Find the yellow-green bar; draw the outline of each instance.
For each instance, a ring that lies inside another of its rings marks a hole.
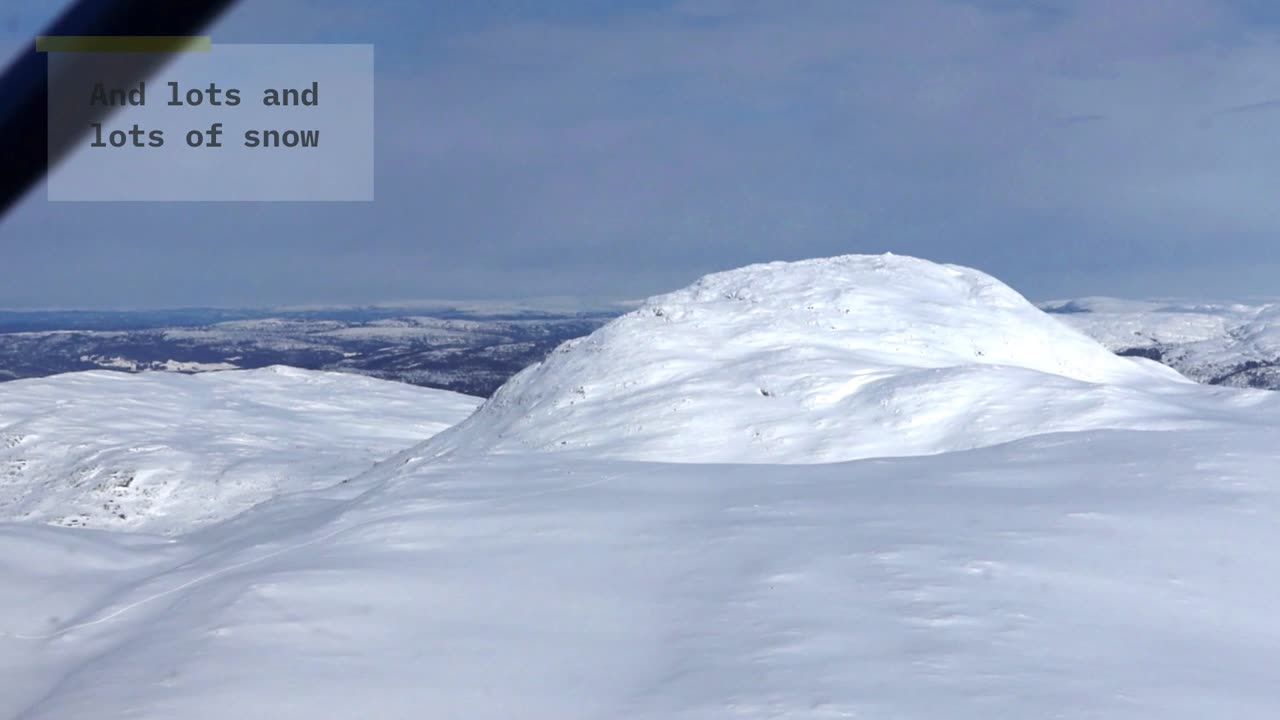
[[[149,53],[206,52],[211,50],[211,38],[207,36],[37,36],[36,41],[36,52],[109,53]]]

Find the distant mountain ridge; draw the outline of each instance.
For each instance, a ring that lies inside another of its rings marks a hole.
[[[563,342],[589,334],[619,314],[612,310],[573,312],[494,307],[485,310],[445,307],[375,307],[264,309],[197,308],[136,311],[0,311],[0,381],[88,370],[197,372],[287,365],[309,369],[349,372],[486,397],[516,373],[541,360]],[[1040,303],[1040,309],[1100,342],[1115,354],[1152,359],[1172,367],[1190,379],[1207,384],[1280,390],[1280,303],[1249,303],[1125,300],[1091,297]]]
[[[1171,301],[1137,301],[1095,297],[1045,303],[1041,307],[1068,325],[1092,337],[1117,354],[1144,357],[1166,364],[1191,379],[1206,384],[1280,390],[1280,303],[1202,303]]]
[[[560,313],[522,310],[483,314],[448,308],[435,308],[430,315],[413,308],[341,308],[333,309],[272,311],[203,309],[127,312],[0,312],[0,381],[96,369],[194,372],[287,365],[308,369],[349,372],[486,397],[521,368],[539,360],[562,341],[589,333],[614,315],[607,312]]]

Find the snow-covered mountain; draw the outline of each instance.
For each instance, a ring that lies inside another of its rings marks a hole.
[[[154,372],[135,375],[98,371],[6,383],[0,391],[0,520],[28,520],[68,526],[169,533],[184,532],[231,517],[263,501],[282,494],[327,487],[364,470],[410,444],[450,426],[470,414],[480,400],[467,396],[352,375],[274,367],[259,370],[190,375]]]
[[[665,461],[806,463],[880,456],[925,454],[985,446],[1043,432],[1108,428],[1170,428],[1202,417],[1207,395],[1159,363],[1115,355],[1082,334],[1067,329],[999,281],[976,270],[886,254],[758,265],[706,277],[687,289],[655,298],[586,338],[570,341],[504,386],[474,417],[436,438],[424,452],[587,449],[593,456]],[[1233,403],[1220,394],[1211,403]]]
[[[1188,377],[1201,383],[1280,390],[1280,304],[1203,303],[1136,301],[1107,298],[1085,298],[1076,300],[1045,303],[1044,307],[1058,318],[1122,355],[1147,357],[1169,365]]]
[[[336,472],[228,518],[174,536],[51,526],[47,516],[0,524],[0,717],[43,718],[654,718],[1273,718],[1279,709],[1280,587],[1264,572],[1280,536],[1280,486],[1274,481],[1280,393],[1193,384],[1147,359],[1117,357],[980,272],[886,255],[767,265],[710,276],[688,289],[658,298],[515,378],[466,421],[337,482]],[[299,407],[305,437],[400,434],[405,420],[366,397],[334,417]],[[25,401],[3,405],[10,419],[60,415],[54,398],[67,377],[50,378]],[[265,412],[242,407],[205,426],[251,422],[249,433],[291,437]],[[63,421],[55,426],[65,448],[89,442],[102,428]],[[303,466],[320,440],[290,451]],[[342,387],[323,395],[341,406]]]

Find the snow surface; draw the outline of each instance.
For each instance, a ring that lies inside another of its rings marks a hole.
[[[715,276],[650,304],[521,376],[470,420],[343,481],[275,496],[236,516],[174,537],[0,522],[0,718],[472,718],[587,719],[852,718],[1269,719],[1280,711],[1280,584],[1266,571],[1280,538],[1280,486],[1275,469],[1280,394],[1192,384],[1155,365],[1116,358],[979,272],[888,256],[765,266]],[[695,398],[665,456],[651,434],[624,431],[686,397]],[[756,403],[791,398],[767,418],[786,427],[796,442],[755,447],[734,433],[762,416]],[[902,410],[899,423],[845,398],[867,392],[866,374],[901,391],[877,396]],[[532,414],[581,441],[573,451],[553,452],[522,418]],[[395,432],[400,419],[363,400],[370,433]],[[578,413],[603,396],[628,420],[612,426],[604,404]],[[814,465],[812,449],[861,459]],[[340,433],[339,421],[316,416],[317,432]],[[281,448],[305,464],[316,448]],[[55,394],[66,376],[50,379],[39,395]],[[82,439],[98,429],[67,427],[60,431]],[[252,377],[229,372],[185,381]]]
[[[936,456],[802,466],[573,462],[548,454],[410,464],[391,478],[367,478],[337,491],[280,498],[193,537],[167,543],[150,537],[9,524],[0,530],[0,717],[45,718],[495,718],[994,718],[1273,719],[1280,708],[1280,626],[1275,617],[1280,585],[1265,569],[1280,537],[1280,498],[1273,469],[1276,423],[1231,431],[1103,432],[1039,436],[1000,447]]]
[[[517,452],[525,450],[589,450],[593,456],[662,461],[808,463],[891,455],[927,454],[985,446],[1040,432],[1105,428],[1162,429],[1203,421],[1206,396],[1169,369],[1143,359],[1118,357],[1084,335],[1067,329],[1001,282],[979,271],[900,256],[856,256],[752,266],[706,277],[684,290],[655,298],[586,338],[566,343],[545,361],[512,378],[474,417],[432,441],[430,452]],[[1229,396],[1210,403],[1252,402],[1246,397]]]
[[[351,375],[275,367],[257,370],[190,376],[155,372],[132,375],[102,370],[0,384],[0,520],[36,520],[61,525],[174,533],[225,519],[278,494],[329,486],[466,417],[480,401],[476,398]]]

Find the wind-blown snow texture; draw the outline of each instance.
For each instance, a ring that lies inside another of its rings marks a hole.
[[[1192,384],[1153,364],[1119,358],[1031,308],[1011,291],[981,273],[904,258],[850,258],[743,269],[656,300],[518,378],[470,420],[343,482],[276,496],[234,517],[176,537],[0,522],[0,717],[43,718],[547,718],[862,718],[1265,719],[1278,715],[1280,585],[1265,571],[1280,540],[1280,490],[1275,473],[1280,394]],[[654,431],[627,431],[689,404],[669,426],[688,437],[662,442]],[[745,443],[740,431],[767,421],[791,442]],[[573,452],[541,452],[572,436]],[[810,465],[815,456],[863,458]]]

